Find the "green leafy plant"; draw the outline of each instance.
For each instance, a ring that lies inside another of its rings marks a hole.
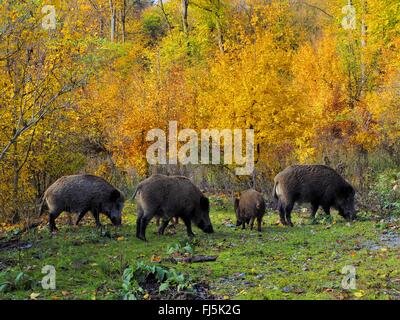
[[[133,268],[129,267],[124,270],[123,277],[123,282],[122,286],[123,290],[123,299],[126,300],[136,300],[140,299],[140,297],[144,292],[144,291],[139,285],[136,279],[135,278],[135,271]]]
[[[178,292],[184,290],[191,290],[192,286],[190,283],[190,279],[183,274],[173,269],[169,269],[162,266],[150,265],[146,264],[142,261],[137,263],[136,268],[129,267],[124,270],[123,277],[123,282],[122,286],[123,290],[123,298],[126,300],[137,300],[141,298],[145,291],[142,286],[148,281],[154,280],[158,285],[158,289],[159,293],[163,292],[169,289],[176,289]]]
[[[188,254],[193,255],[194,253],[194,249],[191,243],[187,241],[181,241],[178,243],[173,244],[167,248],[167,254],[171,255],[172,254],[182,254],[180,255]]]
[[[34,286],[34,282],[31,276],[23,272],[20,272],[15,275],[14,273],[8,272],[0,272],[0,293],[3,293],[18,290],[28,290],[33,288]]]
[[[400,170],[387,170],[382,173],[378,175],[374,188],[378,194],[378,196],[381,208],[386,211],[390,214],[400,215]]]

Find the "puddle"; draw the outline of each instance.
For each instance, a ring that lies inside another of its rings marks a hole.
[[[400,247],[400,235],[396,233],[390,232],[389,233],[383,234],[380,237],[379,242],[374,241],[370,240],[366,241],[363,245],[366,249],[375,251],[386,247],[387,248],[391,248],[391,249]]]
[[[14,249],[26,250],[31,248],[33,247],[33,243],[25,242],[21,242],[17,239],[10,239],[12,240],[5,241],[0,243],[0,251],[4,251]]]

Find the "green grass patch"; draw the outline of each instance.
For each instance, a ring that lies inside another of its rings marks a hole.
[[[79,227],[66,226],[64,219],[57,220],[60,230],[57,235],[51,235],[45,227],[33,230],[20,236],[17,244],[0,250],[0,299],[117,299],[132,298],[149,299],[153,297],[137,277],[139,269],[154,276],[157,291],[161,294],[172,289],[176,292],[188,290],[199,284],[206,284],[209,291],[209,296],[224,299],[400,299],[400,247],[397,242],[399,226],[398,220],[387,222],[376,222],[365,218],[350,225],[334,214],[330,220],[322,216],[312,225],[307,214],[293,213],[295,227],[290,228],[277,225],[278,215],[270,213],[264,219],[262,233],[233,227],[235,217],[231,207],[210,212],[216,233],[208,235],[195,228],[196,238],[188,240],[183,222],[174,228],[169,228],[164,236],[156,235],[157,227],[153,221],[147,229],[147,243],[135,238],[135,223],[134,206],[128,205],[125,213],[123,226],[115,229],[103,216],[104,230],[94,228],[94,222],[88,214],[83,225]],[[42,269],[46,265],[53,265],[56,270],[56,290],[44,290],[41,285]],[[217,261],[201,263],[172,263],[167,257],[176,256],[218,255]],[[342,288],[342,268],[348,265],[354,266],[356,271],[356,289],[346,290]]]

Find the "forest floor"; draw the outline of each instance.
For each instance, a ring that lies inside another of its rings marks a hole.
[[[210,236],[193,227],[196,237],[190,242],[187,238],[183,224],[167,229],[165,236],[158,236],[156,222],[151,222],[147,230],[148,243],[135,238],[135,210],[133,204],[127,205],[124,214],[124,225],[118,229],[110,225],[106,217],[101,217],[105,228],[96,230],[92,217],[88,215],[79,227],[67,225],[66,213],[56,221],[60,230],[56,235],[49,234],[44,220],[43,226],[19,235],[17,230],[4,231],[0,235],[0,299],[122,299],[126,297],[148,299],[174,298],[179,299],[400,299],[400,218],[377,219],[368,214],[360,214],[360,220],[350,224],[334,213],[331,217],[325,217],[321,212],[315,223],[311,224],[308,212],[293,212],[294,228],[279,226],[277,213],[269,212],[264,219],[262,232],[243,230],[235,227],[235,217],[232,207],[218,204],[214,205],[210,215],[216,232]],[[41,271],[45,265],[55,266],[56,275],[56,290],[44,290],[40,282],[46,274]],[[217,256],[217,261],[196,263],[178,262],[172,260],[192,256]],[[351,283],[351,275],[343,273],[356,272],[354,289],[344,289],[341,282]],[[129,266],[136,276],[146,275],[133,281],[129,276]]]

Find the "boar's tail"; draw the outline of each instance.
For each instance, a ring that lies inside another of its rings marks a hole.
[[[138,186],[135,191],[131,198],[130,197],[130,201],[133,201],[135,198],[140,188],[140,186]]]
[[[40,202],[39,216],[42,216],[45,210],[46,207],[47,209],[47,205],[46,198],[43,196],[41,203]]]
[[[279,182],[275,182],[273,189],[273,198],[277,200],[278,200],[278,196],[276,190],[278,183]]]

